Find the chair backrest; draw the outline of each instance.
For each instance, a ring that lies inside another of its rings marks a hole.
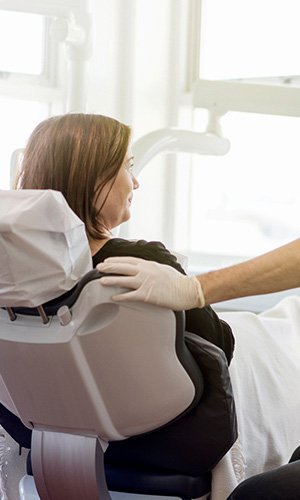
[[[5,309],[0,310],[0,357],[1,375],[14,406],[25,425],[42,430],[46,429],[90,435],[97,435],[104,440],[118,440],[157,428],[175,418],[187,409],[201,394],[202,378],[183,342],[183,332],[184,324],[177,321],[174,312],[153,306],[133,303],[120,306],[112,302],[111,297],[116,291],[103,287],[98,279],[86,283],[72,308],[63,305],[47,324],[43,324],[40,317],[18,314],[15,321],[11,321]],[[197,397],[193,379],[197,381],[198,392]]]
[[[122,439],[157,428],[172,420],[198,401],[202,394],[203,382],[201,373],[183,341],[184,321],[180,314],[149,305],[130,303],[119,306],[110,299],[116,290],[102,287],[97,270],[88,271],[91,267],[91,258],[83,224],[67,205],[61,193],[39,190],[3,191],[0,198],[0,336],[0,400],[13,412],[17,412],[25,425],[37,429],[98,436],[105,441]],[[42,316],[34,316],[37,307]],[[55,279],[59,285],[55,289]]]

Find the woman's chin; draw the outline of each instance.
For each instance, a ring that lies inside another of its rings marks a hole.
[[[131,217],[131,214],[129,209],[127,209],[123,216],[121,224],[128,221]]]
[[[122,219],[121,219],[114,224],[110,229],[113,232],[121,226],[121,225],[129,220],[131,216],[129,209],[125,214],[124,212]]]

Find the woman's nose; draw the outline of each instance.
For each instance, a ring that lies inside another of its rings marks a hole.
[[[135,189],[139,188],[139,183],[135,176],[133,174],[133,189]]]

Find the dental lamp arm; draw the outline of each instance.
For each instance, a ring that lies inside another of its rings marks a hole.
[[[102,272],[118,274],[123,274],[123,276],[109,276],[101,278],[101,282],[105,285],[114,285],[128,288],[132,290],[115,296],[114,300],[119,301],[130,300],[148,302],[175,310],[188,309],[235,298],[253,295],[271,293],[300,286],[300,238],[291,243],[255,258],[233,266],[193,277],[184,276],[168,266],[131,257],[112,257],[96,267]]]
[[[230,145],[229,140],[211,131],[199,132],[174,128],[166,128],[153,131],[137,140],[133,145],[132,150],[135,158],[134,173],[137,176],[148,162],[156,155],[161,152],[184,152],[205,155],[224,155],[229,151]]]

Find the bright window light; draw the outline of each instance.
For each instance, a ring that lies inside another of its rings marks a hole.
[[[202,0],[200,67],[200,77],[206,79],[244,78],[289,75],[299,75],[299,57],[300,35],[299,25],[300,11],[300,0]]]
[[[177,167],[178,175],[176,198],[176,212],[182,214],[176,227],[175,246],[178,251],[189,255],[193,269],[218,267],[263,253],[299,237],[300,231],[300,171],[299,130],[300,118],[294,117],[233,112],[229,110],[221,120],[224,136],[230,140],[231,148],[228,154],[222,157],[193,156],[188,165],[187,160]],[[299,74],[299,59],[300,33],[298,20],[300,16],[300,1],[294,0],[202,0],[200,56],[200,78],[213,79],[267,77]],[[207,110],[195,109],[195,130],[205,130],[207,122]]]
[[[36,125],[42,120],[48,116],[49,112],[49,108],[48,103],[34,102],[0,98],[0,106],[1,110],[0,119],[0,133],[1,139],[0,162],[0,189],[9,189],[10,185],[10,165],[12,153],[17,149],[24,147],[31,132]]]
[[[225,157],[193,157],[193,163],[190,182],[189,251],[215,255],[250,257],[267,251],[298,237],[300,233],[300,183],[299,118],[238,113],[228,113],[222,120],[224,129],[231,142],[231,151]]]
[[[44,69],[45,35],[45,17],[40,15],[5,11],[0,11],[0,46],[2,49],[0,52],[0,72],[7,72],[39,75],[43,73]]]

